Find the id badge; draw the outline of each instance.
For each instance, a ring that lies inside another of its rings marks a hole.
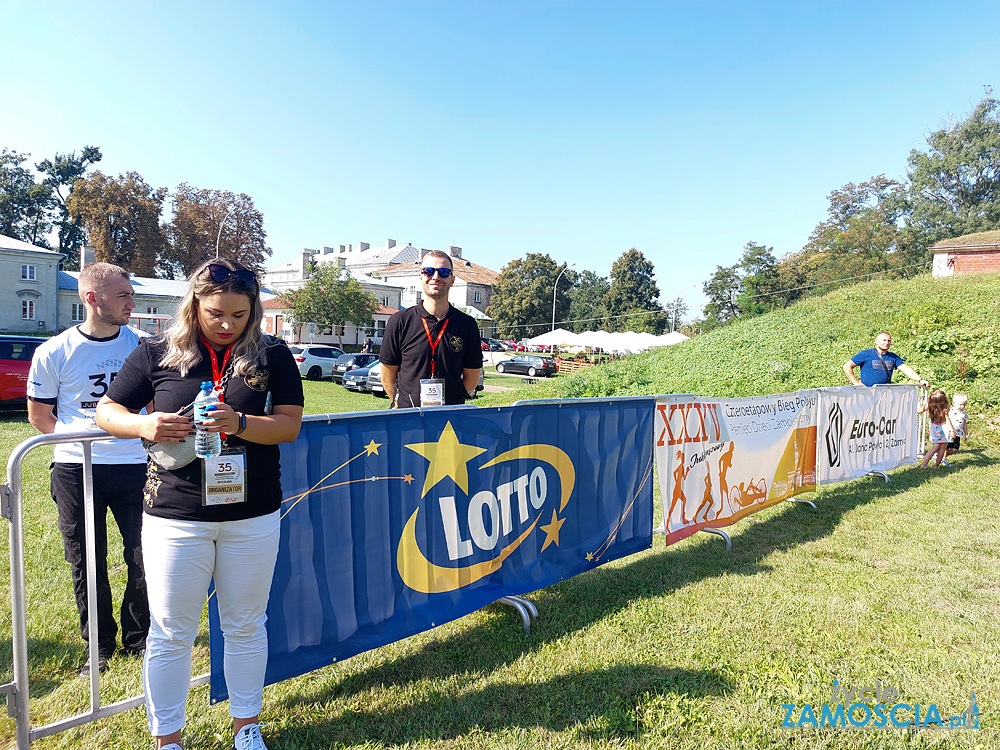
[[[443,406],[445,402],[444,395],[445,380],[438,378],[420,379],[420,404],[421,408]]]
[[[246,502],[246,484],[245,479],[246,471],[245,449],[241,447],[225,449],[220,456],[203,459],[203,506],[227,505]]]

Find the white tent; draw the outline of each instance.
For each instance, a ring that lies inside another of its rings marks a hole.
[[[578,335],[570,331],[561,328],[557,328],[540,335],[527,339],[525,343],[536,345],[557,346],[570,346],[578,344]]]

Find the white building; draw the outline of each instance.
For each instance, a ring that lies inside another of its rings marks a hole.
[[[61,330],[71,324],[66,318],[60,320],[60,303],[58,293],[58,267],[64,256],[60,253],[0,234],[0,331],[34,334]]]

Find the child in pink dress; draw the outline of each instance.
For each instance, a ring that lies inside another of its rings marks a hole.
[[[945,457],[948,446],[955,434],[949,418],[949,410],[950,406],[948,398],[944,391],[938,389],[930,395],[926,407],[930,420],[929,438],[932,445],[924,456],[920,466],[926,469],[931,458],[935,458],[935,467],[940,466]]]

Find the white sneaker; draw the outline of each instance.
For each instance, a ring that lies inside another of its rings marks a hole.
[[[259,724],[254,723],[243,726],[235,737],[234,742],[234,750],[268,750],[263,740],[261,733]]]

